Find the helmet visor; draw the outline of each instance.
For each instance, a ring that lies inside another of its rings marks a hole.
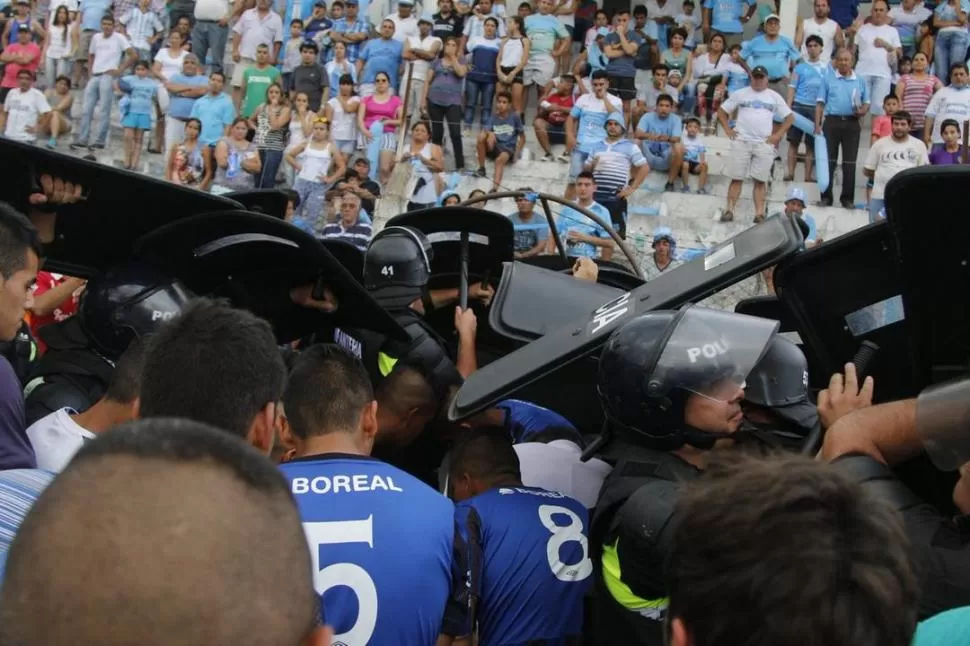
[[[935,465],[942,470],[955,470],[965,463],[970,461],[970,378],[961,378],[932,386],[923,390],[918,397],[916,421],[917,431],[924,443],[925,449]]]
[[[776,321],[723,311],[690,306],[684,313],[665,345],[654,372],[664,391],[680,388],[720,401],[730,401],[743,386],[746,378],[765,352],[769,342],[779,325]]]

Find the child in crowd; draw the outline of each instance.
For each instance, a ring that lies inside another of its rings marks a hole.
[[[134,169],[138,165],[145,131],[150,131],[152,127],[152,116],[159,86],[159,81],[149,77],[149,69],[147,61],[139,60],[135,66],[135,74],[122,77],[117,83],[117,89],[126,94],[125,106],[120,106],[122,113],[122,125],[124,129],[124,169]]]
[[[896,87],[898,84],[900,79],[904,76],[912,73],[913,66],[911,57],[903,56],[898,63],[898,69],[893,75],[890,90],[890,96],[896,95]]]
[[[297,19],[293,19],[290,24],[290,39],[285,43],[282,67],[282,87],[288,89],[292,87],[291,83],[292,73],[294,69],[301,64],[301,46],[303,42],[303,24],[301,20]]]
[[[883,115],[874,116],[872,120],[870,142],[870,146],[880,139],[887,136],[891,136],[892,132],[892,115],[899,110],[899,100],[894,94],[888,94],[883,101]],[[866,201],[868,205],[871,195],[872,189],[874,185],[874,179],[870,178],[867,182],[866,187]]]
[[[706,163],[706,149],[703,138],[700,133],[701,125],[700,121],[697,117],[691,116],[686,119],[685,132],[681,142],[684,148],[684,156],[681,168],[681,176],[683,183],[682,193],[690,193],[689,182],[689,175],[694,174],[699,175],[697,194],[708,195],[706,186],[708,167]]]
[[[735,44],[730,47],[729,52],[731,62],[725,67],[728,75],[727,91],[729,95],[734,92],[750,85],[750,81],[748,73],[741,64],[740,56],[741,48],[741,44]]]
[[[695,8],[695,3],[691,0],[684,0],[682,7],[682,12],[675,17],[674,20],[677,26],[683,29],[687,32],[688,36],[684,44],[685,49],[693,50],[696,44],[695,33],[700,25],[698,17],[694,14]]]
[[[945,119],[941,125],[941,134],[944,141],[943,145],[935,145],[929,155],[929,158],[932,165],[950,165],[963,163],[964,159],[964,152],[963,147],[960,142],[961,136],[961,130],[960,125],[955,119]]]

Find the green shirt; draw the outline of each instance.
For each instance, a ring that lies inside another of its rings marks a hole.
[[[243,77],[246,90],[241,109],[241,116],[247,118],[251,117],[257,107],[261,104],[266,102],[266,93],[271,84],[280,82],[281,74],[274,65],[261,69],[253,65],[245,71]]]

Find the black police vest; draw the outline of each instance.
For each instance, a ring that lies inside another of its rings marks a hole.
[[[596,569],[593,632],[598,646],[633,646],[639,644],[651,646],[664,646],[662,622],[648,618],[624,607],[614,598],[604,582],[602,564],[604,546],[611,545],[616,541],[618,527],[615,519],[617,511],[643,486],[656,481],[680,482],[696,478],[701,472],[670,453],[651,450],[631,443],[614,441],[608,450],[611,454],[624,456],[616,461],[614,468],[604,482],[593,514],[590,535],[590,547]],[[673,500],[667,499],[642,507],[644,526],[660,528],[667,524],[674,511]],[[653,553],[644,556],[645,560],[658,564],[665,562],[670,545],[663,541],[658,541],[646,549]],[[657,597],[664,597],[662,580],[657,580]]]
[[[25,387],[26,420],[28,424],[62,408],[70,408],[81,413],[104,396],[115,365],[89,346],[76,318],[59,323],[47,326],[40,331],[40,335],[49,348],[35,364]]]

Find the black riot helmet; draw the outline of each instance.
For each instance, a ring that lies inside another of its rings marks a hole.
[[[808,366],[806,358],[796,343],[783,336],[776,334],[772,338],[764,355],[748,376],[745,391],[745,401],[769,409],[783,419],[805,430],[812,430],[818,422],[817,407],[810,400],[808,394]]]
[[[701,448],[709,448],[726,433],[688,427],[684,420],[687,398],[693,393],[709,399],[725,401],[733,397],[763,353],[778,324],[774,321],[717,310],[688,306],[678,311],[656,311],[636,317],[615,331],[602,351],[597,378],[597,387],[610,431],[621,430],[658,450],[672,450],[687,444]]]
[[[364,270],[364,286],[382,306],[389,310],[402,309],[421,297],[430,277],[433,253],[431,244],[423,233],[411,227],[387,226],[372,238],[365,255]]]
[[[89,280],[79,303],[78,317],[81,327],[96,349],[106,357],[112,360],[118,358],[132,341],[156,330],[159,325],[177,315],[192,297],[191,293],[177,280],[145,265],[134,264],[111,269]]]

